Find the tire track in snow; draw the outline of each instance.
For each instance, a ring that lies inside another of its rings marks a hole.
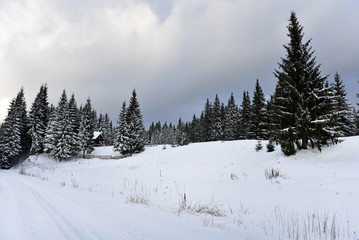
[[[141,233],[137,232],[133,229],[115,223],[94,209],[71,201],[60,194],[56,194],[56,189],[52,191],[38,184],[32,178],[30,182],[22,176],[10,172],[2,174],[6,182],[2,180],[0,186],[0,192],[1,196],[0,205],[7,206],[11,209],[8,213],[13,219],[4,228],[0,222],[0,230],[4,230],[5,234],[0,232],[0,239],[7,239],[27,239],[84,239],[88,240],[103,239],[117,239],[121,240],[134,239],[147,239]],[[16,229],[10,228],[13,223],[23,227],[25,229],[17,229],[17,233],[12,232]],[[6,231],[12,231],[7,235]],[[48,235],[50,231],[51,235]]]

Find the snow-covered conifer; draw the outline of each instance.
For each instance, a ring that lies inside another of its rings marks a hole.
[[[35,153],[39,153],[43,152],[44,148],[44,140],[46,132],[46,128],[49,120],[49,114],[50,114],[46,84],[41,86],[41,87],[39,92],[36,97],[29,113],[30,130],[29,133],[31,137],[32,141],[31,150],[30,148],[30,153],[34,154]]]
[[[225,123],[224,130],[224,139],[227,140],[235,140],[238,138],[239,114],[239,110],[237,105],[236,105],[233,93],[231,93],[231,95],[228,101],[228,103],[226,107],[225,114],[224,125]]]
[[[350,136],[355,135],[355,117],[353,113],[352,108],[349,103],[346,96],[347,95],[344,84],[338,72],[336,72],[334,76],[334,79],[333,90],[335,102],[334,107],[334,114],[336,114],[336,125],[338,128],[339,136]]]
[[[247,139],[250,137],[249,134],[249,130],[251,123],[251,103],[249,95],[249,93],[245,91],[244,90],[243,95],[242,102],[240,111],[239,124],[239,131],[238,129],[239,135],[239,139]]]
[[[254,92],[253,95],[252,105],[250,113],[250,120],[251,118],[249,129],[249,134],[250,138],[257,139],[266,139],[268,134],[267,117],[264,94],[260,85],[259,84],[259,80],[257,79]]]
[[[93,145],[94,145],[93,139],[94,135],[95,125],[94,117],[95,115],[95,111],[93,111],[90,98],[88,98],[86,104],[83,108],[81,112],[80,121],[79,134],[78,132],[79,142],[79,148],[83,153],[83,157],[84,157],[86,153],[91,153],[94,149]]]
[[[285,155],[293,155],[296,151],[295,146],[300,149],[306,149],[310,142],[312,147],[317,147],[320,149],[323,144],[327,144],[329,139],[334,141],[335,137],[326,127],[330,121],[330,114],[327,112],[328,106],[326,102],[328,99],[328,92],[323,85],[328,76],[321,76],[320,65],[316,64],[314,53],[310,44],[310,40],[302,44],[303,34],[303,28],[299,23],[294,12],[292,11],[288,27],[290,42],[284,46],[286,50],[286,57],[281,59],[281,63],[279,63],[279,70],[275,70],[275,75],[278,80],[274,98],[274,104],[276,112],[276,122],[280,124],[277,134],[277,139],[281,146],[282,150]]]

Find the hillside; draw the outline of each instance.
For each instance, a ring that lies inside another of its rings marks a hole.
[[[324,149],[321,153],[317,150],[300,151],[294,156],[285,158],[278,146],[272,154],[265,151],[265,142],[263,151],[255,152],[256,141],[242,141],[199,143],[181,147],[159,146],[147,147],[145,152],[128,158],[116,160],[86,159],[75,159],[60,163],[48,158],[46,155],[32,156],[21,165],[9,171],[0,171],[0,239],[261,239],[332,239],[359,239],[359,190],[359,155],[356,148],[359,144],[359,137],[342,138],[342,143]],[[94,154],[112,154],[111,148],[97,148]]]

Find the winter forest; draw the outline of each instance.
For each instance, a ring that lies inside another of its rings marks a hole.
[[[93,109],[90,97],[84,106],[78,106],[75,95],[70,96],[64,89],[56,107],[49,104],[47,84],[42,85],[28,112],[27,109],[24,89],[20,89],[19,93],[10,103],[7,116],[0,127],[0,167],[6,169],[10,168],[25,159],[30,155],[45,153],[60,161],[90,153],[94,150],[94,131],[101,132],[104,145],[109,146],[124,155],[130,155],[143,151],[145,145],[169,144],[173,146],[199,142],[251,139],[258,140],[257,148],[261,149],[261,140],[270,140],[266,147],[268,152],[273,151],[276,146],[280,146],[282,152],[287,156],[293,155],[301,149],[314,148],[322,150],[324,146],[338,143],[338,137],[359,135],[359,114],[347,100],[345,87],[339,72],[332,76],[322,74],[310,41],[304,42],[303,28],[298,21],[294,12],[292,12],[287,26],[289,41],[284,47],[287,53],[280,60],[274,72],[277,82],[275,90],[269,100],[265,98],[258,78],[254,83],[254,92],[244,91],[241,103],[236,103],[233,92],[227,102],[221,102],[216,94],[213,101],[206,99],[202,113],[194,114],[192,120],[184,122],[180,117],[177,123],[169,123],[153,122],[146,131],[143,124],[140,106],[134,89],[128,104],[124,101],[119,112],[119,117],[115,125],[108,116]]]

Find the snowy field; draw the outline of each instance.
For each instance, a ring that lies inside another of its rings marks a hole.
[[[243,141],[200,143],[181,147],[161,146],[147,147],[145,152],[128,158],[116,160],[86,159],[75,159],[59,163],[43,155],[31,157],[15,169],[0,172],[0,240],[25,239],[152,239],[156,240],[181,239],[359,239],[359,156],[358,151],[359,137],[343,138],[343,143],[327,148],[321,153],[317,150],[300,151],[295,156],[285,157],[277,146],[275,152],[267,153],[263,142],[264,150],[255,152],[256,141]],[[111,147],[97,148],[95,155],[113,155]]]

